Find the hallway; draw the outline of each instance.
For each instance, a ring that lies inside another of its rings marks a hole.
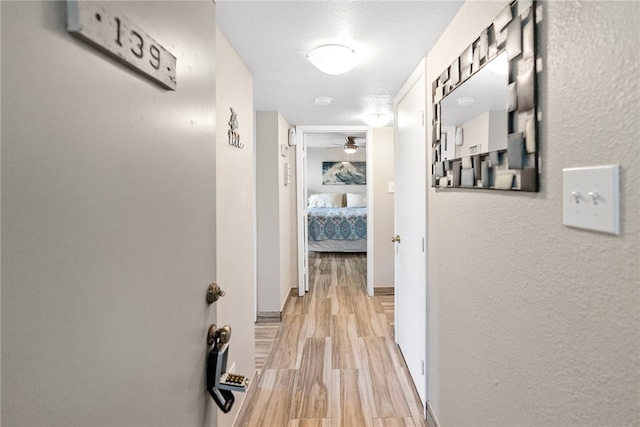
[[[366,254],[310,253],[310,292],[304,297],[290,297],[284,309],[282,323],[260,376],[255,378],[245,404],[238,417],[236,426],[298,427],[305,426],[424,426],[421,406],[400,353],[393,340],[393,332],[380,301],[366,296]]]

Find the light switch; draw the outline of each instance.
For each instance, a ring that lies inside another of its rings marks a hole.
[[[395,191],[394,182],[388,182],[388,193],[393,194]]]
[[[569,226],[616,234],[620,234],[619,165],[604,166],[572,168],[563,169],[563,224]]]

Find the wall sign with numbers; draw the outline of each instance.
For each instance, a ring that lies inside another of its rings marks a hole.
[[[67,0],[67,30],[119,59],[129,66],[149,77],[165,88],[172,90],[176,90],[176,58],[140,28],[122,15],[116,12],[109,11],[106,6],[106,2]]]

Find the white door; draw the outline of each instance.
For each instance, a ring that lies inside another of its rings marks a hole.
[[[205,390],[206,337],[208,324],[216,322],[216,306],[206,304],[207,285],[216,279],[216,232],[215,67],[215,5],[211,2],[104,2],[104,18],[123,15],[160,40],[178,59],[178,90],[169,92],[108,58],[82,41],[70,36],[64,28],[64,2],[2,2],[2,297],[2,420],[3,425],[152,426],[215,426],[218,409]],[[231,341],[231,355],[251,344]]]
[[[442,126],[441,131],[442,160],[447,160],[455,158],[455,133],[456,129],[455,126]]]
[[[298,193],[297,198],[298,230],[300,230],[298,237],[298,257],[299,283],[298,288],[299,292],[299,296],[304,296],[309,289],[308,266],[308,233],[307,210],[307,164],[306,135],[293,136],[297,139],[296,152],[297,176],[296,180]]]
[[[427,306],[426,273],[426,136],[424,123],[425,105],[425,88],[424,65],[420,72],[415,73],[405,86],[407,91],[401,92],[396,101],[395,183],[395,231],[400,240],[395,243],[396,279],[395,288],[396,340],[401,349],[421,400],[425,404],[427,397]]]

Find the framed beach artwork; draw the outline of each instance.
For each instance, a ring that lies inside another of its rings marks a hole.
[[[366,185],[366,162],[358,161],[352,162],[322,162],[322,185]]]

